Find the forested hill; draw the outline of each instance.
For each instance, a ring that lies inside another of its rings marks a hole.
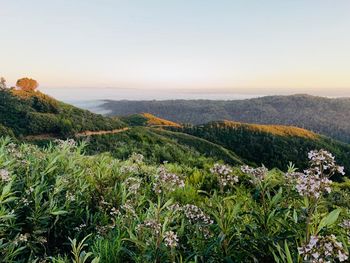
[[[350,145],[345,143],[340,142],[321,135],[316,134],[307,130],[291,126],[271,125],[264,125],[241,123],[229,121],[218,121],[200,125],[186,125],[180,128],[171,128],[171,129],[198,137],[214,143],[234,152],[244,160],[248,160],[258,165],[263,164],[270,168],[276,167],[285,170],[286,168],[285,163],[292,162],[299,168],[307,166],[308,160],[305,153],[314,149],[325,149],[334,153],[342,165],[344,165],[348,172],[350,168]]]
[[[85,131],[94,131],[118,129],[126,125],[118,119],[106,117],[86,111],[58,101],[53,98],[38,91],[30,90],[31,91],[11,89],[0,89],[0,136],[5,135],[10,135],[18,137],[32,135],[43,135],[52,134],[59,137],[64,137]]]
[[[126,115],[145,112],[179,123],[185,123],[200,124],[218,120],[232,120],[242,122],[265,124],[271,124],[292,125],[311,130],[345,142],[350,142],[350,98],[344,98],[334,99],[304,95],[293,95],[291,96],[270,96],[252,99],[227,101],[201,100],[179,100],[157,101],[106,101],[102,108],[110,111],[110,115]]]

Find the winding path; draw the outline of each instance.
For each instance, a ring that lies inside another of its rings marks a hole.
[[[130,128],[126,127],[124,128],[111,130],[101,131],[86,131],[80,132],[75,134],[76,137],[84,137],[94,135],[99,135],[110,134],[114,134],[126,131]]]
[[[129,130],[128,126],[124,128],[111,130],[92,131],[86,131],[80,132],[75,134],[75,137],[85,137],[90,136],[97,135],[114,134],[123,132]],[[40,134],[38,135],[29,135],[24,137],[24,139],[29,140],[43,140],[54,139],[58,137],[54,134]]]

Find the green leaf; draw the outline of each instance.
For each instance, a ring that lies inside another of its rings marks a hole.
[[[317,233],[321,231],[324,227],[327,227],[335,223],[338,218],[341,211],[341,209],[339,208],[337,209],[336,209],[331,212],[321,220],[319,225],[317,229]]]
[[[295,223],[298,223],[298,217],[297,212],[294,208],[293,215],[293,219]]]
[[[291,255],[287,241],[285,239],[285,245],[284,243],[285,249],[285,253],[287,258],[287,262],[289,263],[293,263],[292,257]]]
[[[52,211],[51,214],[54,215],[61,215],[69,213],[68,212],[63,210],[60,210],[56,211]]]

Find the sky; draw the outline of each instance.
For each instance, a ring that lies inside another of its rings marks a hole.
[[[41,90],[71,99],[111,96],[121,90],[140,95],[151,91],[172,94],[228,94],[281,94],[304,93],[333,96],[350,96],[350,1],[346,0],[265,0],[123,0],[0,0],[0,73],[13,85],[18,78],[29,76],[39,81]]]

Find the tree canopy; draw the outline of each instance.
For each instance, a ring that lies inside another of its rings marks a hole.
[[[18,79],[16,83],[16,86],[21,89],[27,91],[34,91],[39,85],[39,84],[36,80],[29,78],[25,77],[25,78]]]

